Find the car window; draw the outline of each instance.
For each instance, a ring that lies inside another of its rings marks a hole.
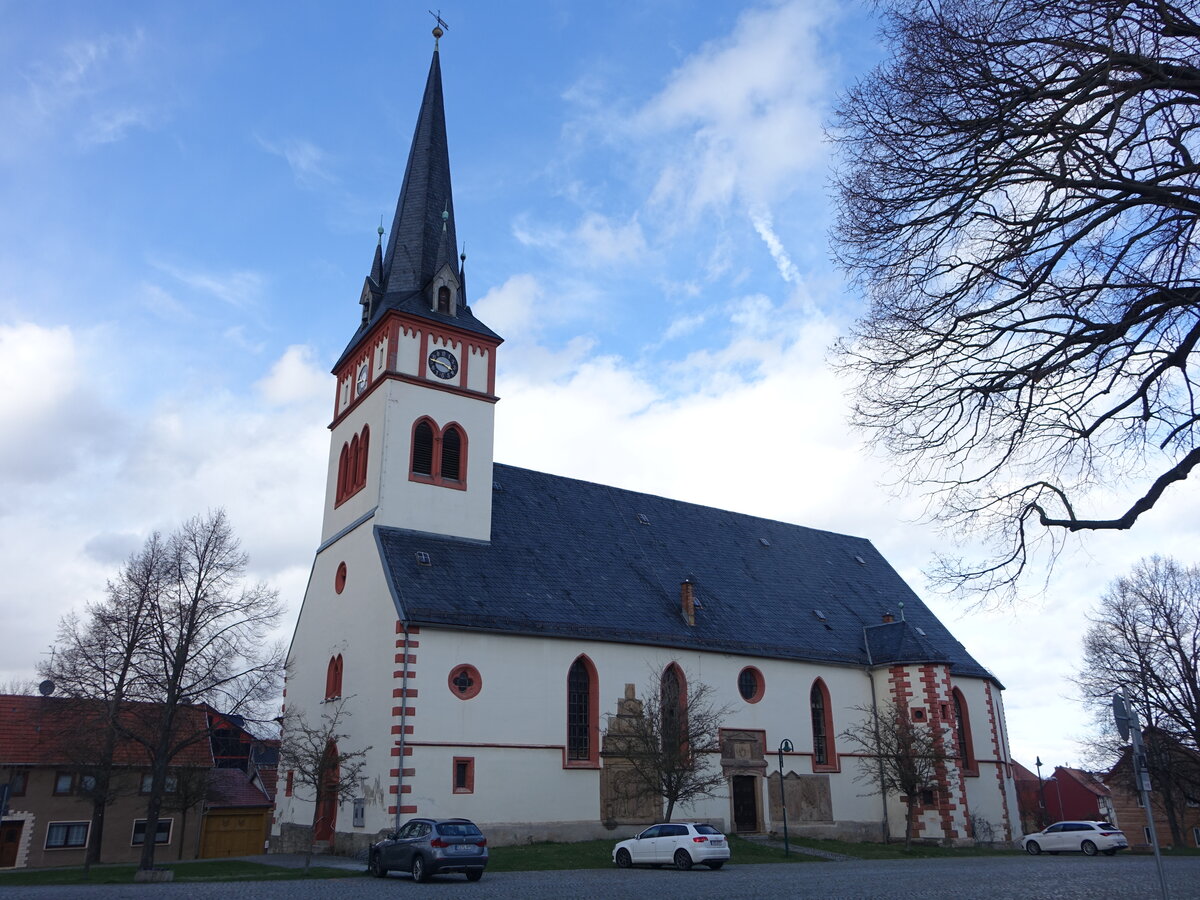
[[[1046,834],[1052,833],[1056,833],[1060,832],[1064,830],[1064,824],[1055,824],[1046,829]]]
[[[697,833],[708,835],[720,834],[721,832],[713,826],[706,823],[700,823],[695,826]]]
[[[664,825],[662,827],[661,836],[667,837],[682,836],[686,836],[688,833],[687,826],[683,825]]]
[[[467,822],[444,822],[437,824],[436,828],[439,834],[445,836],[475,836],[481,834],[478,828],[473,823]]]
[[[661,832],[663,826],[655,825],[647,829],[640,834],[640,838],[652,838],[660,836]]]
[[[397,834],[397,839],[407,839],[413,836],[416,823],[410,822],[404,825]]]
[[[430,824],[422,822],[417,824],[414,837],[421,838],[428,836],[432,831]]]
[[[1097,823],[1096,827],[1100,830],[1109,831],[1113,831],[1118,830],[1115,825],[1107,822],[1100,822],[1102,823]]]

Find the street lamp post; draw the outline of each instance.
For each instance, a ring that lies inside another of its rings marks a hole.
[[[794,748],[791,740],[785,739],[779,744],[778,755],[780,782],[780,794],[785,850],[785,856],[789,855],[789,846],[784,778],[784,754],[793,752]]]
[[[1035,763],[1039,784],[1039,788],[1041,803],[1041,812],[1039,818],[1043,829],[1049,824],[1048,819],[1048,810],[1046,805],[1045,790],[1045,785],[1041,775],[1042,762],[1039,754],[1036,758]]]

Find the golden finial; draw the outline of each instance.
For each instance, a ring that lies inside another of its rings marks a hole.
[[[432,33],[435,38],[435,50],[437,50],[439,40],[449,28],[449,25],[440,17],[440,9],[436,14],[431,10],[427,11],[435,18],[436,23]]]

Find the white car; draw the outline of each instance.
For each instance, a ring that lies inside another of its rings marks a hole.
[[[631,838],[617,843],[612,854],[614,863],[621,868],[642,865],[658,866],[672,863],[677,869],[686,870],[699,863],[715,870],[720,868],[730,857],[730,849],[724,834],[708,823],[665,823],[653,825]]]
[[[1037,855],[1043,852],[1054,854],[1061,852],[1080,852],[1092,857],[1099,852],[1111,856],[1119,850],[1129,848],[1124,832],[1108,822],[1084,821],[1062,821],[1049,826],[1043,831],[1024,836],[1022,842],[1025,850],[1031,855]]]

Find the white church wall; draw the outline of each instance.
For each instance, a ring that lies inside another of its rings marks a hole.
[[[384,440],[383,414],[385,406],[384,391],[375,390],[363,398],[361,402],[331,430],[330,452],[326,486],[325,505],[326,513],[323,518],[321,539],[323,543],[378,505]],[[337,490],[340,452],[343,445],[349,443],[355,435],[361,433],[364,425],[370,425],[370,435],[365,486],[335,508],[334,503]]]
[[[396,371],[414,376],[419,372],[422,335],[421,330],[401,328],[396,347]]]
[[[488,393],[489,380],[490,354],[486,348],[473,345],[467,353],[468,371],[466,388],[483,393]]]

